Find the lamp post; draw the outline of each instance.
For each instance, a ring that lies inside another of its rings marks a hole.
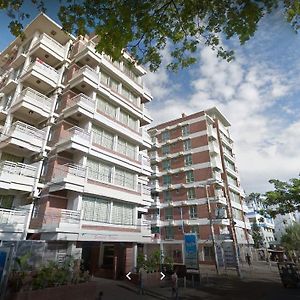
[[[212,183],[208,184],[207,182],[205,185],[199,185],[199,187],[205,188],[206,202],[207,200],[208,215],[210,227],[211,232],[212,242],[214,254],[216,271],[219,276],[220,273],[219,268],[219,264],[217,254],[217,250],[215,241],[215,237],[213,224],[212,217],[210,201],[209,197],[208,188]]]

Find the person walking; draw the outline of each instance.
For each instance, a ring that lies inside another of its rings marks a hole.
[[[171,277],[172,283],[172,293],[171,298],[176,300],[180,299],[178,297],[178,278],[177,273],[175,268],[174,271]],[[175,295],[175,299],[174,297]]]
[[[248,262],[249,268],[251,265],[251,258],[248,252],[245,257],[246,259],[247,264]]]

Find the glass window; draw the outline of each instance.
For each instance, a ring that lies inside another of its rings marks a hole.
[[[122,154],[133,159],[135,159],[136,154],[135,147],[134,145],[130,143],[119,137],[118,140],[117,147],[117,151]]]
[[[132,189],[136,188],[135,187],[135,177],[134,173],[131,173],[122,169],[116,168],[115,171],[115,179],[114,183],[117,185]]]
[[[109,165],[102,162],[97,161],[89,159],[87,161],[88,178],[89,178],[101,181],[102,182],[106,182],[111,183],[112,181],[112,166]]]
[[[92,129],[93,135],[93,143],[94,143],[109,149],[113,149],[114,138],[113,134],[110,133],[97,126],[93,125]]]
[[[163,160],[162,163],[162,169],[165,170],[169,170],[170,168],[170,160]]]
[[[169,207],[165,208],[165,219],[168,220],[172,220],[173,218],[173,209],[172,207]]]
[[[100,198],[83,196],[82,203],[83,201],[83,219],[88,221],[92,221],[105,222],[105,223],[109,222],[110,206],[110,202]]]
[[[0,207],[6,209],[11,209],[13,205],[14,196],[12,195],[0,195]]]
[[[112,223],[114,224],[131,225],[133,224],[134,216],[134,207],[131,205],[120,203],[113,202],[112,213]]]
[[[110,81],[109,85],[112,91],[117,92],[118,92],[118,90],[119,82],[111,78],[110,77]]]
[[[190,154],[186,155],[184,157],[184,164],[185,166],[189,166],[192,165],[192,155]]]
[[[163,194],[163,200],[166,202],[168,202],[172,200],[171,193],[170,191],[164,191]]]
[[[117,110],[115,106],[111,104],[106,100],[103,98],[99,96],[97,96],[97,110],[98,110],[107,115],[111,117],[111,118],[115,118],[116,116],[116,112]]]
[[[174,239],[174,230],[173,226],[167,226],[166,228],[165,226],[166,235],[166,239]]]
[[[170,153],[170,146],[168,145],[163,145],[162,148],[162,154],[165,155]]]
[[[189,200],[194,199],[196,198],[195,189],[196,188],[191,188],[187,189],[187,197]]]
[[[189,125],[186,125],[182,126],[182,135],[185,136],[189,135],[190,131],[190,126]]]
[[[171,184],[171,176],[169,175],[163,175],[163,185],[167,185]]]
[[[101,70],[101,75],[100,82],[105,85],[108,86],[109,86],[109,75],[106,73],[102,71]]]
[[[191,219],[196,218],[197,218],[197,206],[190,206],[190,217]]]
[[[186,181],[187,183],[194,182],[194,175],[192,170],[188,171],[186,173]]]
[[[183,150],[186,151],[190,150],[191,148],[191,140],[189,139],[185,140],[183,142]]]
[[[164,142],[170,139],[170,133],[167,129],[167,131],[162,132],[162,142]]]

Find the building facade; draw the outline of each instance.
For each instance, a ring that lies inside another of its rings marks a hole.
[[[261,233],[262,240],[260,247],[270,248],[270,246],[275,244],[275,239],[274,232],[275,230],[274,219],[262,215],[261,216],[260,211],[265,208],[263,206],[260,198],[254,199],[250,197],[246,197],[246,202],[248,209],[247,216],[250,222],[252,229],[255,223],[259,229],[260,235]]]
[[[282,215],[278,214],[274,219],[274,232],[275,240],[279,243],[281,242],[281,238],[286,232],[286,228],[296,223],[300,223],[299,213],[297,212],[291,212],[293,213],[289,213]]]
[[[150,163],[146,150],[151,147],[151,140],[143,126],[150,124],[152,120],[145,106],[153,98],[143,86],[142,76],[146,73],[142,67],[135,64],[125,51],[120,61],[114,62],[107,56],[98,53],[95,49],[97,37],[75,37],[62,31],[60,26],[42,13],[25,28],[25,40],[17,39],[0,54],[0,66],[2,71],[0,79],[0,120],[1,126],[0,149],[0,241],[32,239],[46,240],[56,256],[72,255],[83,258],[87,268],[94,274],[111,276],[122,275],[135,265],[137,249],[137,244],[151,241],[150,224],[143,216],[152,201],[147,179],[151,173]]]
[[[216,107],[187,116],[183,114],[181,118],[161,124],[149,130],[153,144],[149,154],[153,171],[151,180],[152,194],[154,201],[148,213],[148,219],[151,220],[153,244],[148,246],[148,252],[160,247],[161,253],[179,263],[185,262],[185,251],[184,238],[187,233],[193,233],[197,234],[198,256],[198,262],[208,264],[218,263],[219,266],[227,266],[236,264],[236,257],[243,259],[253,241],[249,233],[250,224],[245,215],[244,193],[240,185],[239,175],[237,171],[232,139],[230,137],[229,128],[230,124]]]

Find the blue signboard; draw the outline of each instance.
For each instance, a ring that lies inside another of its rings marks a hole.
[[[185,259],[185,264],[187,268],[192,269],[198,269],[198,254],[197,237],[195,233],[184,234],[184,239]]]

